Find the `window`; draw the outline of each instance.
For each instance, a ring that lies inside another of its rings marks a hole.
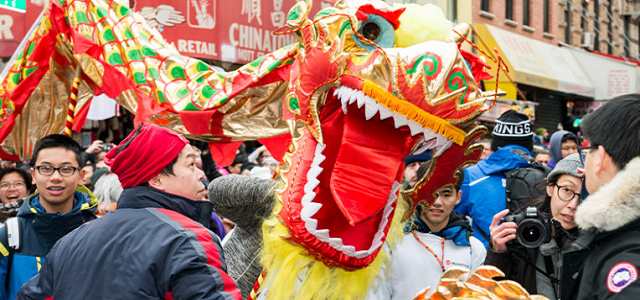
[[[613,54],[613,44],[614,40],[613,39],[613,31],[612,24],[614,21],[612,18],[612,1],[609,1],[609,4],[607,8],[609,22],[607,27],[608,35],[608,41],[609,39],[608,46],[608,54]]]
[[[488,12],[490,11],[489,0],[481,0],[481,10],[484,11]]]
[[[628,37],[630,34],[630,17],[631,16],[628,15],[624,16],[624,31],[625,37]],[[630,42],[629,44],[629,39],[625,38],[624,41],[624,46],[625,57],[629,57],[630,51],[629,53]]]
[[[595,51],[599,51],[599,43],[600,45],[599,38],[600,33],[599,26],[599,15],[600,9],[599,0],[595,0],[594,3],[594,30],[595,34],[594,43],[594,49]]]
[[[549,4],[549,0],[544,0],[543,5],[543,30],[545,33],[549,33],[550,31],[550,23]]]
[[[571,44],[571,8],[569,3],[566,3],[564,7],[564,15],[566,24],[565,29],[565,43],[567,44]]]
[[[588,21],[587,17],[588,7],[588,2],[584,1],[582,1],[582,5],[581,22],[581,27],[584,33],[588,31]]]
[[[523,0],[523,19],[522,21],[524,26],[530,26],[530,0]]]
[[[513,20],[513,0],[506,0],[505,7],[506,8],[505,15],[505,19],[509,20]]]

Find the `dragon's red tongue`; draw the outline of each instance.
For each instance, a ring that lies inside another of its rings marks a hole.
[[[330,189],[336,203],[351,225],[354,226],[379,212],[386,204],[394,181],[399,180],[398,176],[403,173],[399,171],[405,155],[405,137],[386,121],[381,121],[376,117],[364,122],[363,115],[348,113],[345,117],[342,140],[333,142],[339,142],[340,146],[331,177]]]

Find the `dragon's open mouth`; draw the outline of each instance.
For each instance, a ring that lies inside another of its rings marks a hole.
[[[433,149],[434,156],[438,156],[452,145],[452,141],[435,131],[381,104],[361,91],[343,85],[338,87],[330,94],[320,115],[324,144],[319,144],[310,134],[298,143],[311,159],[301,161],[296,177],[304,178],[304,188],[292,186],[293,194],[301,195],[300,206],[300,226],[317,240],[308,244],[324,244],[352,258],[361,259],[367,257],[379,249],[384,241],[396,202],[403,171],[402,165],[403,159],[419,142],[423,145],[418,151]],[[303,238],[297,233],[298,238],[305,242],[312,237]],[[289,209],[298,209],[297,205]]]

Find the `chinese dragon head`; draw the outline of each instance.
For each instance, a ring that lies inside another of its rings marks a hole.
[[[263,230],[265,240],[262,261],[268,274],[265,283],[268,299],[356,299],[365,294],[386,257],[382,245],[400,235],[400,222],[419,202],[432,203],[434,190],[456,182],[455,170],[464,164],[477,161],[481,148],[470,144],[486,131],[474,126],[476,117],[487,108],[484,103],[495,95],[480,90],[456,43],[449,41],[427,41],[400,48],[394,35],[402,26],[400,19],[405,9],[393,9],[381,1],[340,1],[334,7],[320,11],[313,20],[308,19],[309,3],[300,1],[290,12],[287,25],[298,37],[300,43],[290,73],[287,93],[284,99],[284,115],[292,124],[292,141],[278,171],[278,177],[283,183],[277,193],[278,203],[273,218],[264,222]],[[429,170],[413,188],[400,192],[404,166],[403,158],[412,152],[431,150],[433,155]],[[406,209],[401,193],[408,199]]]

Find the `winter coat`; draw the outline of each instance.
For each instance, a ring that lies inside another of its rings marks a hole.
[[[20,287],[38,273],[47,255],[56,242],[62,237],[86,222],[95,219],[94,214],[98,203],[97,199],[85,186],[79,185],[74,195],[74,205],[72,210],[66,214],[46,213],[40,202],[40,196],[37,191],[26,200],[20,208],[17,215],[19,219],[22,240],[21,249],[14,253],[9,276],[9,285],[5,286],[9,257],[9,250],[5,227],[0,228],[0,299],[14,299]]]
[[[577,230],[566,231],[558,229],[561,225],[556,221],[553,221],[559,234],[549,242],[542,245],[538,248],[526,248],[519,245],[509,245],[508,250],[502,253],[498,253],[493,250],[493,246],[490,244],[484,264],[496,266],[505,273],[505,278],[518,282],[531,294],[539,294],[544,296],[551,300],[558,299],[560,286],[552,282],[550,276],[554,278],[560,278],[562,273],[562,250],[567,249],[574,240]],[[547,266],[547,259],[550,264],[549,269]]]
[[[630,161],[623,171],[616,174],[612,180],[590,196],[576,209],[576,222],[583,231],[574,245],[564,256],[563,299],[637,299],[640,294],[640,282],[638,278],[638,270],[640,266],[640,172],[640,156]]]
[[[124,190],[119,200],[117,209],[94,221],[86,224],[61,239],[50,252],[39,274],[23,286],[18,295],[18,299],[212,299],[240,299],[240,294],[234,282],[226,273],[226,267],[218,237],[195,220],[200,220],[208,224],[211,213],[211,203],[207,201],[196,201],[163,192],[150,187],[139,186]]]
[[[422,228],[405,234],[404,239],[395,249],[391,258],[389,273],[378,278],[377,288],[366,300],[401,300],[412,299],[418,292],[427,287],[435,288],[444,272],[439,262],[432,253],[427,250],[424,245],[428,246],[442,261],[446,270],[452,267],[463,268],[469,270],[474,270],[482,264],[485,258],[486,251],[481,242],[467,234],[471,229],[464,217],[453,212],[446,227],[441,232],[431,232],[427,226],[421,222]]]
[[[515,145],[511,145],[500,148],[485,159],[480,161],[477,165],[469,167],[464,170],[464,180],[461,188],[462,194],[460,203],[455,206],[455,211],[472,218],[474,237],[482,242],[487,248],[488,241],[483,235],[483,232],[488,238],[490,233],[489,227],[492,221],[494,215],[506,208],[505,186],[506,182],[504,172],[512,169],[529,166],[528,162],[524,159],[509,150],[514,149],[520,149],[530,155],[532,154],[523,147]]]

